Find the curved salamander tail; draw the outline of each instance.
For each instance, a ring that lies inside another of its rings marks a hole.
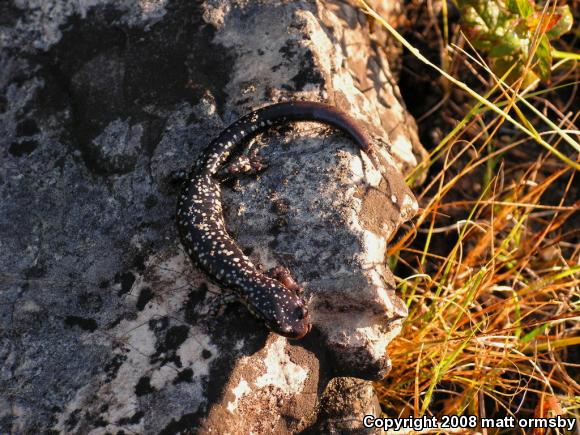
[[[262,131],[271,127],[295,121],[310,121],[319,122],[333,126],[350,136],[365,153],[375,162],[370,137],[354,119],[329,105],[321,103],[296,101],[274,104],[255,111],[241,118],[226,129],[211,143],[202,156],[199,166],[206,175],[215,175],[231,154],[234,149],[245,141]]]

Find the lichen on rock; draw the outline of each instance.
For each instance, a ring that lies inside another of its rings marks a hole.
[[[341,2],[305,2],[134,0],[119,3],[108,0],[20,0],[0,6],[0,147],[3,162],[0,166],[0,236],[0,432],[111,433],[241,433],[258,432],[295,433],[325,426],[333,417],[321,397],[331,379],[339,375],[371,379],[385,375],[389,367],[386,345],[396,336],[406,312],[384,260],[388,239],[418,208],[399,171],[413,166],[422,155],[413,125],[402,104],[382,52],[371,43],[366,20],[358,10]],[[224,304],[226,293],[190,264],[180,247],[174,221],[176,191],[169,180],[173,170],[188,168],[211,139],[237,117],[266,104],[293,99],[325,101],[354,116],[391,146],[380,148],[381,168],[376,168],[348,139],[328,127],[310,123],[294,124],[264,133],[251,144],[268,162],[268,169],[255,178],[243,178],[225,186],[223,200],[228,228],[250,257],[265,268],[280,264],[287,266],[305,288],[316,328],[302,341],[293,342],[271,334],[238,303]],[[357,410],[374,409],[368,381],[355,397]],[[334,386],[328,392],[346,403],[349,389]]]

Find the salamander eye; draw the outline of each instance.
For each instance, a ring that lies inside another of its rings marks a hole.
[[[308,309],[305,307],[301,306],[294,308],[293,316],[296,318],[301,320],[307,317],[308,315]]]

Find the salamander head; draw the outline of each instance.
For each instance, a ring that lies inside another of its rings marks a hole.
[[[281,285],[277,284],[270,292],[260,298],[260,304],[256,304],[253,309],[259,311],[255,314],[263,320],[269,329],[278,334],[291,339],[299,339],[305,336],[311,329],[311,320],[305,302],[293,291],[289,290]]]
[[[273,331],[285,337],[292,339],[299,339],[305,336],[311,330],[311,320],[307,308],[301,298],[297,297],[293,293],[285,304],[279,307],[279,315],[273,318],[265,319],[267,327]]]

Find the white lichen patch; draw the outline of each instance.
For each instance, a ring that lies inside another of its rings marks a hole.
[[[190,332],[191,336],[182,344],[176,354],[179,356],[184,367],[190,367],[195,375],[201,377],[208,376],[211,364],[218,355],[218,348],[211,342],[210,337],[203,333],[202,331],[196,328]],[[211,351],[211,357],[204,358],[202,354],[205,351]]]
[[[231,390],[234,396],[234,400],[228,402],[226,408],[230,413],[234,413],[238,406],[238,402],[244,395],[248,394],[251,390],[250,386],[246,380],[242,378],[236,387]]]
[[[382,174],[380,170],[382,168],[376,168],[366,153],[362,153],[362,159],[354,156],[349,159],[349,166],[353,177],[351,182],[358,183],[363,183],[369,186],[379,186],[382,179]]]
[[[323,69],[325,72],[329,73],[335,69],[335,65],[341,65],[343,61],[343,55],[341,50],[336,50],[327,35],[319,24],[317,19],[313,15],[311,11],[300,10],[295,13],[304,23],[304,33],[308,35],[312,45],[318,50],[327,54],[327,56],[321,56],[316,58],[319,60],[319,67]]]
[[[164,388],[167,383],[175,379],[177,372],[175,368],[169,365],[163,365],[156,370],[152,372],[150,379],[150,384],[154,389],[160,390]]]
[[[167,0],[138,0],[138,6],[141,12],[140,17],[142,21],[151,20],[156,20],[161,18],[165,15],[166,11],[165,7],[167,3]]]
[[[413,167],[417,166],[417,160],[413,152],[413,146],[411,142],[407,136],[402,134],[397,134],[392,140],[392,149],[393,153],[397,155],[397,157]]]
[[[140,400],[135,387],[146,378],[151,391],[162,391],[169,388],[174,388],[173,383],[182,369],[191,368],[192,376],[187,385],[188,394],[199,399],[194,403],[184,404],[190,412],[194,412],[204,399],[204,383],[210,371],[210,365],[215,359],[218,353],[217,347],[212,343],[209,337],[198,328],[188,328],[188,336],[175,352],[182,364],[179,368],[172,362],[163,362],[164,354],[158,355],[158,337],[150,326],[150,321],[166,319],[171,322],[178,322],[178,314],[185,303],[191,289],[190,284],[193,277],[187,271],[190,267],[186,258],[181,250],[174,249],[150,258],[143,274],[137,278],[126,298],[129,305],[133,305],[142,290],[146,288],[150,289],[154,296],[135,317],[123,320],[114,328],[109,331],[107,336],[111,338],[120,346],[116,353],[120,362],[116,374],[105,382],[97,377],[78,392],[74,399],[67,404],[65,412],[60,415],[58,429],[63,430],[71,412],[84,407],[86,403],[107,403],[109,407],[104,411],[97,412],[104,420],[110,422],[126,421],[140,410]],[[123,429],[141,434],[144,430],[142,419],[137,423],[125,423]],[[112,424],[95,429],[91,433],[97,434],[119,430],[118,426]],[[175,409],[175,418],[179,417],[180,409]],[[93,339],[87,336],[82,339],[88,342]],[[167,415],[168,422],[173,416]],[[207,351],[212,354],[208,358]],[[100,398],[95,402],[94,397]]]
[[[47,50],[60,41],[65,23],[73,16],[78,16],[84,19],[91,9],[99,6],[112,5],[116,6],[122,15],[120,20],[131,26],[151,23],[163,17],[167,0],[132,0],[120,2],[111,0],[16,0],[14,3],[17,8],[23,11],[23,16],[13,28],[0,27],[0,46],[11,47],[19,47],[26,51],[28,41],[33,41],[33,48]]]
[[[416,214],[418,210],[418,204],[417,200],[413,197],[409,195],[404,195],[402,202],[401,212],[405,220]]]
[[[370,354],[375,360],[379,360],[383,358],[387,355],[387,346],[399,333],[402,326],[400,321],[394,321],[389,324],[388,330],[385,330],[384,325],[377,324],[371,327],[366,327],[358,329],[357,331],[364,339],[366,348],[370,350]]]
[[[368,267],[373,268],[378,265],[382,265],[384,261],[386,249],[386,241],[384,237],[367,230],[363,230],[363,244],[364,256],[362,256],[363,263],[363,267]]]
[[[143,132],[143,128],[141,124],[130,125],[128,121],[124,121],[117,119],[108,124],[103,130],[100,135],[93,139],[93,143],[98,146],[105,158],[112,159],[116,157],[125,157],[136,156],[141,147],[141,139]]]
[[[306,369],[292,362],[289,358],[285,351],[286,339],[278,336],[275,341],[268,346],[266,355],[263,362],[267,371],[255,380],[254,384],[259,388],[263,388],[267,386],[273,386],[278,388],[288,394],[297,394],[303,387],[308,375]]]
[[[322,326],[327,334],[327,339],[331,348],[337,348],[343,355],[347,355],[350,348],[352,352],[358,352],[364,348],[367,360],[359,362],[362,364],[369,364],[384,359],[387,355],[387,346],[400,332],[402,325],[402,320],[388,321],[387,316],[377,316],[370,313],[358,313],[349,317],[341,316],[341,325],[340,329],[329,327],[330,320],[339,321],[338,316],[329,314],[325,316],[321,316]]]
[[[265,248],[261,246],[256,246],[251,256],[257,262],[262,265],[265,270],[267,270],[277,266],[279,264],[276,258],[272,254],[271,250]]]
[[[237,341],[234,346],[234,350],[238,351],[242,349],[243,348],[245,344],[245,340],[243,339],[241,339]]]
[[[40,312],[42,309],[34,300],[28,299],[26,300],[25,300],[21,307],[22,311],[31,312]]]
[[[77,390],[74,396],[65,406],[63,412],[59,416],[58,421],[54,428],[62,433],[66,433],[66,422],[70,415],[77,409],[82,409],[89,399],[93,390],[93,386],[89,384]],[[99,433],[104,433],[102,432],[96,432]]]
[[[288,355],[287,340],[279,336],[272,336],[263,350],[253,355],[241,358],[230,376],[230,382],[226,389],[228,393],[224,396],[226,400],[223,404],[224,409],[242,419],[248,414],[252,415],[257,411],[256,406],[262,407],[259,412],[267,419],[271,418],[278,419],[279,415],[275,410],[278,404],[290,397],[295,397],[303,391],[308,377],[308,367],[304,367],[292,361]]]

